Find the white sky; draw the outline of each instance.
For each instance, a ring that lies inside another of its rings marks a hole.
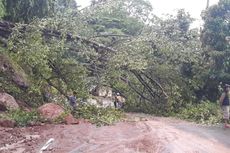
[[[190,13],[192,17],[199,20],[201,19],[200,17],[201,11],[205,9],[206,7],[207,0],[148,0],[151,2],[154,9],[155,10],[153,10],[156,15],[169,14],[174,12],[175,13],[177,9],[183,8]],[[76,0],[77,3],[83,7],[87,6],[89,5],[91,0]],[[216,4],[219,0],[210,0],[210,5]]]

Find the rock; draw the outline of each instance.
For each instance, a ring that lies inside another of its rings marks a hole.
[[[94,106],[98,105],[98,103],[96,99],[90,98],[86,100],[86,103],[90,105],[96,105]]]
[[[0,126],[5,127],[14,128],[16,126],[16,122],[12,120],[2,119],[4,120],[0,120]]]
[[[110,87],[102,86],[97,86],[95,89],[94,93],[93,94],[94,96],[105,97],[110,97],[111,99],[112,95],[112,89]]]
[[[64,119],[64,120],[67,125],[74,124],[79,124],[79,121],[78,120],[74,118],[72,114],[67,115]]]
[[[6,93],[0,93],[0,111],[6,111],[8,109],[19,109],[19,106],[14,98],[15,97],[13,97],[10,95]]]
[[[112,98],[113,94],[112,96],[112,88],[108,88],[107,86],[107,96],[105,97]]]
[[[110,98],[101,98],[102,107],[106,108],[107,107],[114,107],[114,103],[112,99]]]
[[[104,108],[109,107],[114,107],[114,102],[112,98],[107,98],[94,96],[86,100],[86,103],[90,105],[94,105],[98,107],[106,107]]]
[[[64,109],[60,106],[54,103],[48,103],[38,108],[38,111],[42,117],[51,121],[52,121],[59,117],[65,113]],[[72,114],[68,114],[68,115],[64,117],[64,123],[69,124],[67,125],[72,124],[79,124],[79,121],[78,120],[74,118]]]
[[[114,107],[114,102],[112,98],[97,97],[96,97],[93,98],[97,99],[98,105],[101,107],[105,107],[103,108],[110,107]]]
[[[60,116],[64,113],[65,113],[64,109],[60,106],[54,103],[48,103],[46,104],[45,104],[38,108],[38,111],[42,117],[49,120],[53,120]]]

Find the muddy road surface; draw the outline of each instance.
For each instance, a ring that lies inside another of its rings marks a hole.
[[[224,129],[220,126],[203,126],[179,120],[169,118],[165,118],[145,116],[144,117],[140,114],[129,114],[128,120],[124,122],[121,122],[111,126],[97,127],[87,123],[81,123],[77,125],[47,125],[38,127],[7,129],[0,128],[0,133],[1,137],[0,142],[0,153],[37,153],[41,152],[40,150],[49,139],[53,138],[54,140],[51,144],[43,153],[230,153],[230,129]]]

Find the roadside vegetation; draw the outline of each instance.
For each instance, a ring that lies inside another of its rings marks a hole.
[[[30,112],[22,110],[23,109],[19,109],[17,110],[11,110],[3,114],[0,114],[0,119],[7,119],[11,121],[14,121],[15,122],[15,126],[21,126],[19,127],[28,126],[34,125],[38,122],[41,122],[42,120],[42,119],[37,111],[34,110]]]
[[[74,115],[77,118],[82,118],[87,119],[92,123],[96,124],[97,126],[106,125],[112,125],[112,124],[122,120],[125,116],[124,112],[123,111],[112,108],[102,108],[104,107],[99,108],[93,105],[83,105],[79,107],[78,107]]]

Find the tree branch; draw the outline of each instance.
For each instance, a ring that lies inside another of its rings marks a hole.
[[[57,91],[63,95],[68,99],[69,99],[68,95],[61,89],[57,87],[57,86],[52,83],[50,79],[46,79],[47,83],[51,86],[54,87]]]
[[[155,93],[154,92],[150,86],[146,83],[142,77],[137,71],[133,70],[131,70],[131,71],[142,84],[144,86],[145,86],[147,90],[154,99],[156,96],[161,97]]]
[[[106,46],[95,41],[90,40],[86,38],[82,37],[78,35],[73,35],[70,33],[68,33],[64,35],[66,39],[66,41],[81,41],[81,42],[86,44],[91,47],[98,50],[100,49],[109,51],[114,52],[116,52],[116,50],[112,48]],[[4,21],[0,21],[0,37],[2,37],[8,39],[10,35],[13,31],[13,27],[14,29],[16,26],[16,24],[10,22]],[[59,31],[51,29],[44,28],[40,30],[42,31],[43,36],[50,37],[61,38],[63,35],[63,33]],[[22,27],[21,31],[24,32],[26,31],[26,27],[32,27],[31,25],[23,24],[19,24],[17,25],[22,25]]]
[[[145,73],[141,71],[141,74],[145,75],[144,76],[150,80],[150,82],[154,83],[155,84],[159,87],[166,98],[168,98],[169,97],[165,91],[164,90],[160,83],[157,82],[157,81],[150,77]]]

